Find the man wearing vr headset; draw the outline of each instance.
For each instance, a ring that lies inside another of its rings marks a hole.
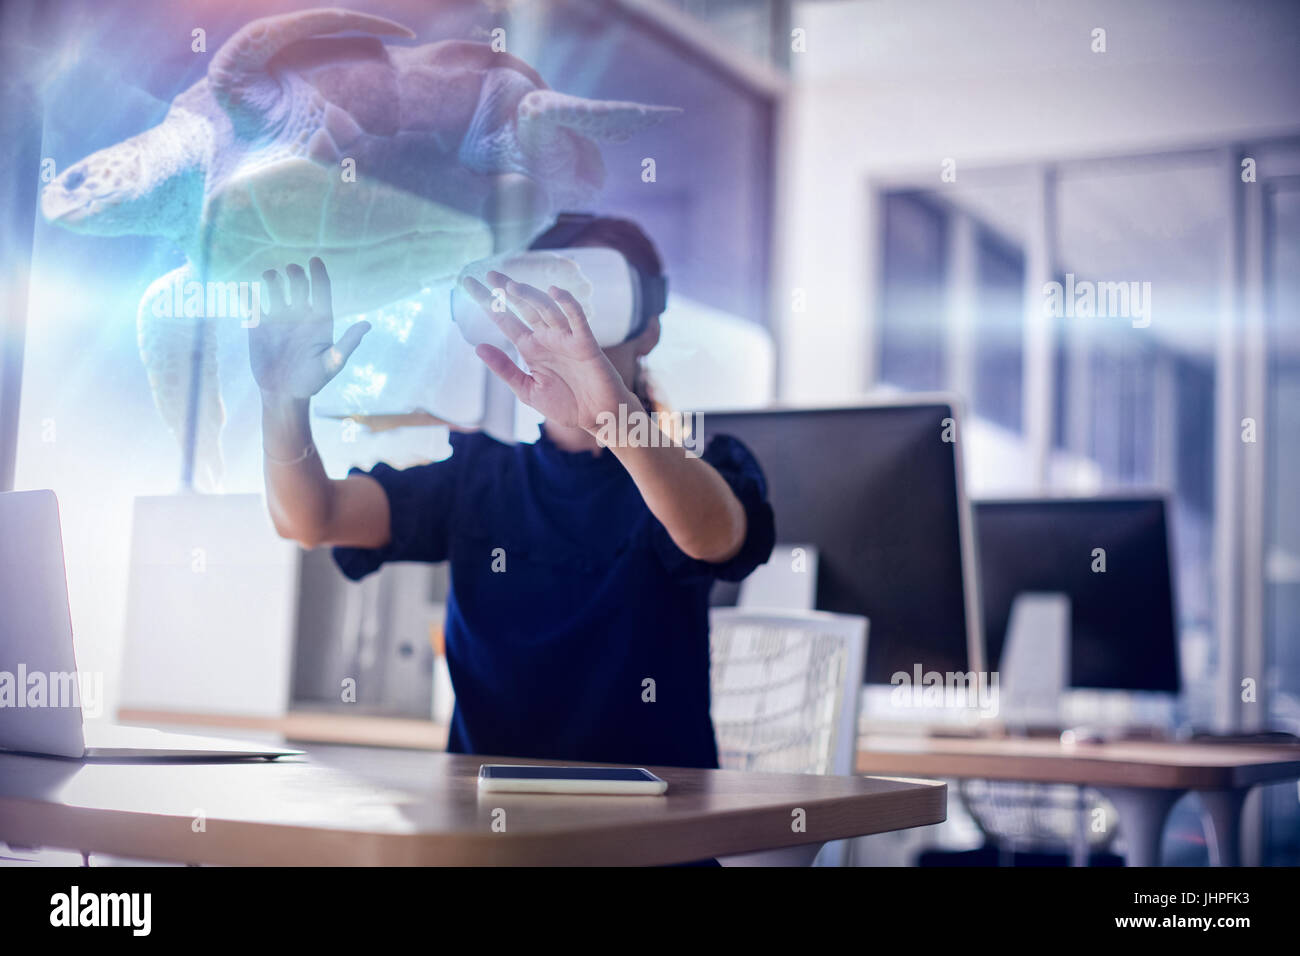
[[[601,349],[575,296],[553,285],[545,291],[490,271],[492,289],[468,279],[465,287],[494,321],[528,369],[522,370],[501,347],[479,343],[475,352],[519,397],[546,417],[536,443],[507,445],[480,433],[452,433],[450,459],[399,471],[384,464],[331,481],[316,454],[309,427],[308,401],[337,373],[365,333],[364,322],[350,328],[333,347],[328,277],[321,261],[287,267],[288,301],[276,273],[269,273],[271,315],[250,333],[250,355],[262,394],[266,484],[269,508],[278,533],[309,547],[331,545],[345,575],[357,580],[389,561],[451,561],[445,651],[457,699],[447,748],[452,752],[672,766],[717,767],[717,752],[709,709],[708,595],[714,579],[739,581],[770,556],[775,529],[761,469],[749,451],[732,437],[716,436],[699,457],[655,433],[651,415],[648,441],[603,447],[596,437],[607,415],[645,416],[653,409],[640,361],[658,343],[665,288],[659,255],[641,229],[627,220],[568,214],[535,240],[530,248],[612,247],[627,260],[639,284],[640,310],[625,341]]]

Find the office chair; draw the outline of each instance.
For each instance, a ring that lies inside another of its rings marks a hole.
[[[1118,813],[1095,789],[1067,785],[1004,781],[964,780],[958,784],[958,793],[989,845],[1013,854],[1056,852],[1066,854],[1078,865],[1085,865],[1088,860],[1109,851],[1118,832]],[[1102,827],[1093,826],[1100,819]]]
[[[1066,851],[1078,865],[1109,849],[1116,832],[1117,811],[1094,790],[1067,785],[1006,781],[961,781],[957,791],[988,843],[1002,852],[1017,854]],[[1070,601],[1062,594],[1025,592],[1013,601],[1001,662],[1003,694],[1001,712],[1007,725],[1052,725],[1061,719],[1063,694],[1069,675]]]
[[[855,769],[857,742],[857,715],[865,656],[868,621],[863,617],[822,612],[717,607],[711,611],[712,713],[722,769],[852,775]],[[814,853],[799,847],[721,859],[724,865],[793,865],[810,862]],[[826,865],[848,865],[848,852],[843,840],[826,846],[820,859]]]

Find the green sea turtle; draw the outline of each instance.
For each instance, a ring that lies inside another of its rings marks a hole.
[[[603,184],[604,169],[597,142],[618,142],[676,110],[625,102],[589,100],[551,90],[529,64],[480,42],[446,41],[418,46],[387,46],[381,38],[413,38],[413,32],[389,19],[340,9],[315,9],[250,21],[215,53],[204,78],[176,97],[160,125],[78,161],[45,187],[40,204],[46,220],[75,231],[100,235],[154,235],[173,240],[189,262],[151,284],[138,309],[139,345],[157,407],[178,438],[195,434],[195,480],[200,487],[216,487],[222,474],[218,435],[225,419],[217,384],[214,300],[225,303],[224,322],[235,315],[226,296],[232,282],[258,283],[263,270],[320,256],[332,274],[336,315],[344,317],[395,302],[457,272],[464,264],[527,236],[555,210],[583,203]]]

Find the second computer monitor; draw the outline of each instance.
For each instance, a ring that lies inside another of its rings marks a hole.
[[[952,405],[944,400],[848,407],[704,413],[704,438],[726,433],[739,439],[755,454],[766,476],[779,543],[817,546],[816,608],[869,618],[866,682],[888,684],[896,673],[966,672],[980,668],[979,617],[973,587],[974,552],[969,537],[969,516],[960,480],[960,427]]]
[[[1179,678],[1172,579],[1164,499],[1150,496],[1129,498],[1031,499],[975,502],[973,506],[978,544],[985,633],[990,667],[999,667],[1013,602],[1020,593],[1054,593],[1067,595],[1070,605],[1068,682],[1072,687],[1177,693]]]

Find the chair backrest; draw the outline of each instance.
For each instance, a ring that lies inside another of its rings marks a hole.
[[[721,767],[728,769],[851,775],[855,770],[857,743],[857,714],[863,677],[868,622],[864,617],[813,611],[764,610],[748,608],[716,608],[711,611],[712,711]]]

